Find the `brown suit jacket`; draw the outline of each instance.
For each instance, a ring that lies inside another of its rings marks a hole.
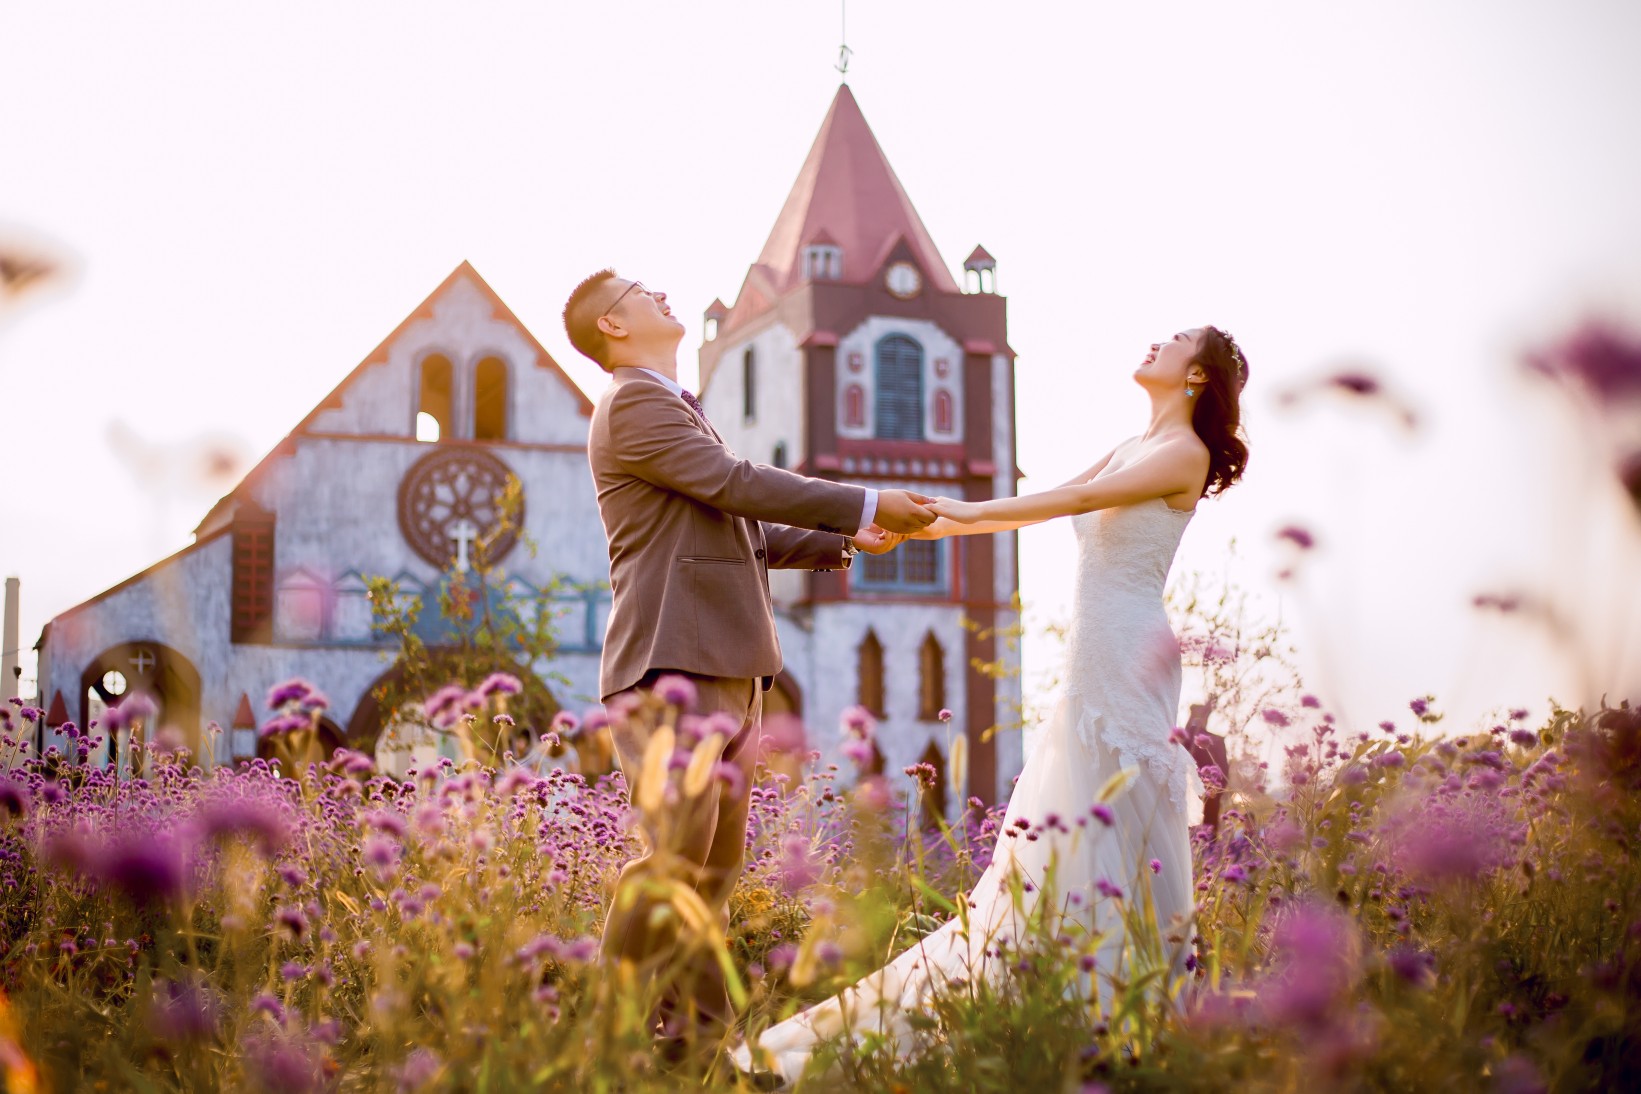
[[[778,674],[782,665],[767,577],[767,568],[843,568],[845,536],[855,533],[866,498],[863,487],[813,479],[737,457],[683,399],[641,369],[620,367],[598,401],[590,424],[588,452],[598,503],[609,543],[613,600],[602,655],[600,690],[604,699],[633,686],[651,669],[673,669],[720,677],[753,678]]]

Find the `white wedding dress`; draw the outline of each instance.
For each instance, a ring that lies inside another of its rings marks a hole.
[[[905,1020],[932,990],[1005,975],[1008,963],[994,956],[998,946],[1024,937],[1024,918],[1037,904],[1050,861],[1059,932],[1106,932],[1096,952],[1094,973],[1102,1015],[1110,1013],[1113,974],[1129,981],[1143,960],[1123,939],[1122,912],[1101,881],[1121,888],[1122,901],[1142,910],[1144,887],[1148,889],[1167,952],[1152,961],[1169,964],[1171,975],[1183,974],[1191,931],[1183,925],[1193,910],[1194,888],[1188,826],[1201,817],[1203,786],[1187,749],[1168,739],[1178,715],[1182,663],[1162,602],[1164,583],[1192,510],[1177,510],[1158,498],[1072,517],[1078,545],[1074,609],[1068,644],[1064,692],[1015,784],[993,859],[969,894],[967,923],[956,917],[845,991],[757,1034],[758,1060],[748,1044],[731,1052],[740,1068],[767,1067],[789,1082],[797,1082],[817,1044],[846,1031],[890,1036],[901,1056],[914,1054],[932,1037]],[[1130,769],[1128,782],[1106,803],[1114,821],[1109,827],[1090,813],[1101,787],[1122,768]],[[1016,868],[1033,889],[1017,904],[1008,874]]]

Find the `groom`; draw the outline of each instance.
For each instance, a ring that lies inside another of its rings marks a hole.
[[[667,304],[667,296],[605,269],[586,278],[570,295],[563,316],[571,344],[613,376],[592,414],[587,451],[609,544],[612,602],[602,657],[600,691],[604,702],[674,673],[693,680],[698,714],[723,712],[739,727],[721,757],[741,770],[749,787],[756,758],[762,694],[782,665],[766,572],[770,568],[846,569],[857,549],[880,554],[936,519],[924,496],[813,479],[739,458],[725,446],[696,399],[678,383],[676,357],[684,329]],[[603,950],[607,961],[631,964],[640,984],[667,969],[675,959],[673,917],[650,922],[655,902],[642,882],[675,879],[690,885],[721,918],[742,869],[749,799],[714,780],[705,800],[665,817],[640,816],[647,851],[625,867],[604,929]],[[714,1040],[733,1018],[723,976],[710,954],[702,954],[670,982],[658,1015],[664,1039],[676,1047],[690,1029]],[[639,727],[614,725],[611,732],[620,765],[632,784],[641,766],[648,735]]]

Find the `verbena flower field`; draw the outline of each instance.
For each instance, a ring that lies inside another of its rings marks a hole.
[[[368,758],[341,750],[325,763],[204,770],[155,743],[139,748],[139,777],[82,762],[105,726],[72,732],[68,754],[27,749],[38,709],[1,711],[0,832],[0,1058],[8,1090],[654,1090],[737,1085],[727,1069],[700,1080],[666,1069],[643,1027],[658,985],[624,980],[598,964],[596,939],[618,867],[637,850],[624,781],[446,760],[402,783],[374,773]],[[1309,697],[1268,717],[1301,734],[1287,750],[1284,799],[1233,783],[1218,827],[1195,830],[1199,903],[1186,980],[1130,975],[1106,1014],[1078,990],[1093,951],[1057,939],[1046,922],[1011,961],[1016,975],[933,999],[924,1049],[908,1063],[873,1041],[838,1048],[834,1078],[812,1089],[1000,1091],[1445,1089],[1506,1091],[1616,1089],[1641,1073],[1641,715],[1625,706],[1527,724],[1524,711],[1468,735],[1435,739],[1391,727],[1347,738]],[[716,947],[733,966],[755,1029],[844,985],[940,922],[999,840],[998,815],[972,807],[950,830],[917,834],[881,781],[811,766],[800,781],[781,774],[733,791],[752,794],[749,861],[725,930],[676,901],[687,944]],[[722,773],[692,759],[701,721],[656,697],[642,714],[669,728],[667,748],[638,776],[640,797],[688,794]],[[1123,908],[1135,893],[1115,878],[1102,897]],[[1130,916],[1135,951],[1158,943]],[[1093,797],[1084,825],[1098,838],[1103,822]],[[793,734],[771,734],[771,745],[805,753]],[[1421,732],[1438,716],[1415,700]]]

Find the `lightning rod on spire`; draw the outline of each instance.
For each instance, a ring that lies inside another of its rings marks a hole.
[[[847,45],[846,0],[840,0],[840,19],[841,23],[840,36],[840,47],[834,67],[842,75],[843,82],[847,83],[847,72],[852,50]]]

